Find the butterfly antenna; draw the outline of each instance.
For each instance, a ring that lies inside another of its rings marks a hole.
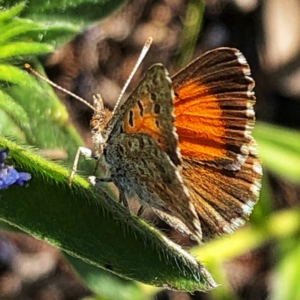
[[[36,76],[45,81],[52,86],[71,96],[75,98],[89,107],[94,111],[95,111],[95,109],[89,102],[75,94],[64,88],[58,85],[49,79],[42,75],[31,66],[30,64],[26,63],[23,66]]]
[[[149,37],[145,43],[145,44],[137,61],[130,75],[122,89],[120,94],[118,98],[112,113],[113,116],[117,110],[123,96],[127,88],[131,81],[137,70],[151,46],[153,39],[152,37]]]

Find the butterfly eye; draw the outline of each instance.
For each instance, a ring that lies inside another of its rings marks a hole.
[[[96,132],[99,127],[100,123],[101,123],[101,119],[99,115],[97,115],[93,117],[90,122],[90,127],[92,131],[92,132]]]
[[[95,133],[97,131],[95,127],[96,127],[96,123],[91,121],[90,124],[90,128],[92,133]]]
[[[100,133],[105,126],[107,122],[106,114],[104,110],[103,112],[100,112],[94,115],[90,122],[90,126],[92,133],[93,133],[100,131]]]

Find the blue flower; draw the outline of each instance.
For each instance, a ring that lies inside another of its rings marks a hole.
[[[29,173],[23,172],[19,172],[15,170],[13,166],[9,166],[5,164],[5,161],[8,155],[8,149],[4,149],[6,150],[0,150],[0,189],[4,189],[8,187],[13,184],[21,186],[27,181],[31,180],[31,176]]]

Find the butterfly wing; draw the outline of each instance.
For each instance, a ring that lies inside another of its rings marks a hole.
[[[249,155],[249,143],[251,139],[251,132],[255,120],[253,106],[255,102],[255,97],[253,92],[254,82],[250,76],[250,69],[244,57],[238,50],[230,48],[218,48],[218,49],[207,52],[195,60],[172,78],[175,95],[174,105],[175,109],[175,124],[179,138],[179,145],[182,156],[204,164],[231,170],[238,170]]]
[[[256,145],[253,140],[250,147],[250,153],[245,162],[238,171],[234,171],[223,169],[217,169],[213,167],[197,164],[193,161],[189,160],[184,160],[182,174],[185,184],[188,188],[190,195],[190,200],[193,204],[198,214],[202,230],[203,241],[208,240],[215,236],[225,233],[231,233],[237,228],[245,223],[258,199],[261,186],[261,182],[262,170],[260,162],[256,154]]]
[[[188,194],[183,184],[181,176],[177,169],[168,156],[149,135],[141,133],[122,133],[108,141],[105,149],[106,161],[110,166],[111,177],[113,181],[118,188],[120,195],[128,197],[137,195],[143,205],[150,206],[157,215],[175,229],[192,238],[200,242],[202,238],[201,228],[198,216],[192,203],[190,203]]]
[[[202,229],[203,241],[208,240],[214,236],[229,233],[243,224],[250,214],[254,205],[257,201],[262,173],[261,165],[256,153],[256,144],[251,135],[255,120],[253,107],[255,100],[253,90],[254,82],[250,76],[250,69],[245,59],[238,50],[229,48],[221,48],[205,53],[172,78],[175,92],[175,124],[179,138],[179,145],[183,161],[182,177],[190,193],[190,200],[193,204],[198,214]]]
[[[160,64],[155,64],[149,68],[137,87],[131,94],[126,101],[112,118],[108,125],[110,137],[116,135],[122,132],[131,133],[144,133],[150,135],[157,143],[163,151],[167,153],[173,163],[178,167],[181,163],[181,159],[178,147],[178,137],[173,125],[174,120],[173,113],[173,105],[172,103],[174,95],[170,79],[167,70]]]

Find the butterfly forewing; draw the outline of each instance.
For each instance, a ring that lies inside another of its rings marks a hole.
[[[110,138],[120,132],[133,133],[145,133],[152,137],[158,144],[162,151],[166,152],[172,161],[176,166],[181,164],[180,154],[177,147],[178,139],[176,132],[173,125],[173,108],[172,104],[174,95],[169,76],[167,70],[160,64],[156,64],[149,68],[149,69],[136,88],[121,107],[108,125],[113,124],[113,128],[110,134]]]

